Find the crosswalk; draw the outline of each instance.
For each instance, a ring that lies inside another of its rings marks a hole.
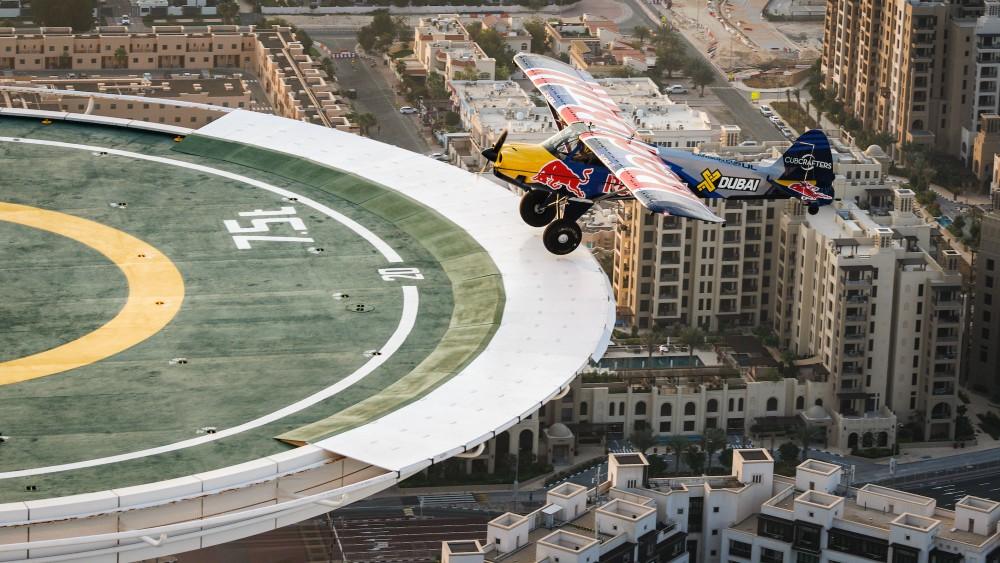
[[[449,506],[467,504],[476,504],[476,500],[472,493],[434,493],[436,494],[422,495],[418,497],[420,506]]]

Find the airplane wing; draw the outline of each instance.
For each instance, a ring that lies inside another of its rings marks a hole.
[[[688,188],[663,161],[652,147],[644,143],[605,133],[585,132],[580,135],[580,139],[615,175],[641,204],[652,212],[695,219],[715,223],[721,223],[725,220],[718,216],[695,195]]]
[[[519,53],[514,58],[515,62],[533,84],[545,98],[565,124],[583,123],[628,137],[633,137],[636,133],[634,126],[623,118],[620,109],[607,93],[591,75],[552,58],[528,53]]]

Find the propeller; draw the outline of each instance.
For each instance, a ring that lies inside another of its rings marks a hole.
[[[495,163],[499,157],[501,149],[507,137],[508,131],[505,129],[492,147],[485,149],[481,152],[482,156],[487,159],[488,163],[491,162]],[[485,172],[485,165],[484,170]]]

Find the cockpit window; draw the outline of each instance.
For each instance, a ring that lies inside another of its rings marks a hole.
[[[579,133],[568,126],[542,144],[545,148],[556,154],[559,158],[564,159],[575,153],[579,149],[581,142],[579,139]]]

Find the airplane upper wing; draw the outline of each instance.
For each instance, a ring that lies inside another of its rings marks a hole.
[[[635,198],[650,211],[721,224],[725,220],[718,216],[695,195],[688,188],[661,159],[654,148],[644,143],[612,134],[596,132],[583,132],[579,138],[615,175],[630,191]]]
[[[576,123],[584,123],[628,137],[635,136],[636,129],[622,117],[620,109],[607,93],[590,74],[548,57],[527,53],[519,53],[514,57],[514,61],[555,110],[561,120],[568,125]]]

